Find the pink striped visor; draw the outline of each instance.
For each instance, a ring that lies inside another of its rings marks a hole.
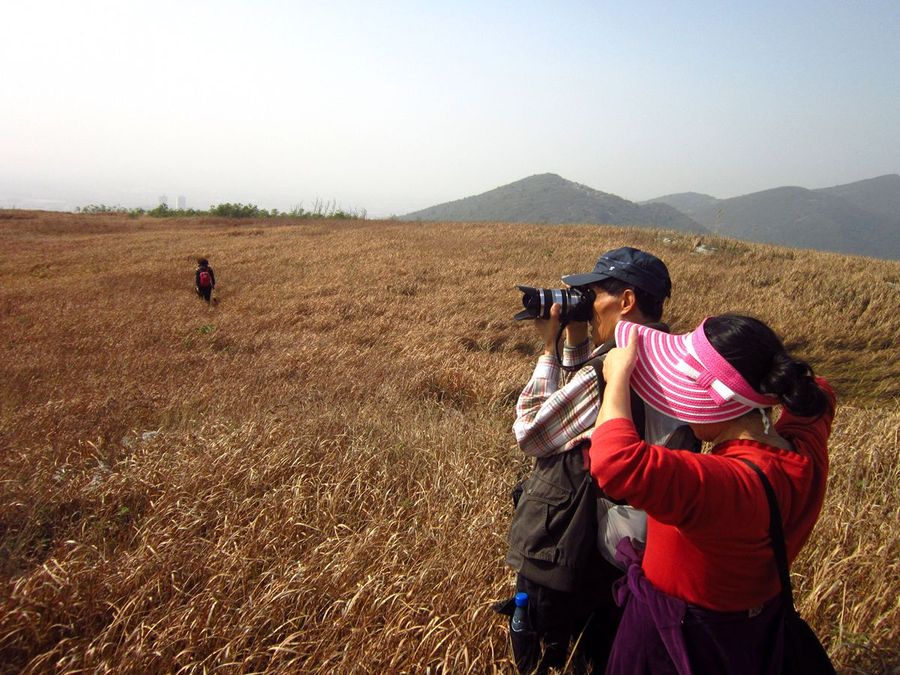
[[[706,337],[703,328],[704,321],[691,334],[673,335],[626,321],[620,321],[616,327],[616,346],[626,346],[633,326],[637,326],[639,335],[638,360],[631,378],[631,387],[651,407],[678,420],[695,423],[709,423],[725,421],[736,418],[755,408],[766,408],[777,404],[779,400],[757,393],[728,362],[716,352]]]

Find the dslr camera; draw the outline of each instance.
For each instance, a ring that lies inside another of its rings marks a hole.
[[[573,322],[585,322],[591,320],[595,293],[589,286],[585,286],[561,289],[555,289],[535,288],[520,285],[516,286],[522,293],[522,304],[524,309],[515,315],[515,320],[543,319],[550,319],[550,309],[555,302],[561,305],[561,325]]]

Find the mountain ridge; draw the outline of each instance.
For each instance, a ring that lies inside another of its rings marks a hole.
[[[658,227],[688,232],[708,233],[708,229],[669,205],[657,204],[645,207],[613,194],[604,192],[563,178],[553,172],[533,175],[479,194],[443,203],[401,216],[401,220],[470,221],[493,221],[546,224],[608,224]]]
[[[688,192],[672,194],[646,201],[641,204],[666,203],[719,234],[745,240],[884,258],[900,259],[900,175],[889,174],[826,188],[810,189],[797,186],[781,186],[725,199]]]
[[[724,199],[697,192],[675,193],[637,203],[566,179],[554,173],[533,175],[479,194],[439,204],[401,216],[401,220],[478,221],[546,224],[594,224],[647,226],[684,232],[713,233],[744,240],[881,258],[900,259],[900,174],[890,174],[825,188],[811,189],[798,186],[781,186]]]

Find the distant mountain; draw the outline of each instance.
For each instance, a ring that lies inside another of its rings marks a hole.
[[[695,193],[681,193],[651,200],[645,204],[666,203],[715,232],[727,236],[754,241],[886,258],[900,258],[900,175],[890,175],[833,187],[815,190],[798,187],[781,187],[723,200]]]
[[[520,222],[558,224],[571,223],[589,223],[648,226],[691,232],[707,232],[708,230],[670,205],[661,203],[642,206],[612,194],[605,193],[565,179],[555,174],[535,175],[494,189],[487,192],[423,209],[403,216],[403,220]]]
[[[848,200],[857,206],[867,211],[890,218],[900,218],[900,175],[890,174],[879,177],[817,190],[819,192]]]
[[[644,205],[664,203],[669,205],[687,215],[711,205],[719,201],[717,198],[705,194],[693,192],[687,192],[668,195],[639,203],[639,204]]]

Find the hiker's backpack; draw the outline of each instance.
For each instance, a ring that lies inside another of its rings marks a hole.
[[[208,269],[202,269],[199,274],[199,288],[204,289],[208,289],[212,287],[212,280],[211,275]]]

